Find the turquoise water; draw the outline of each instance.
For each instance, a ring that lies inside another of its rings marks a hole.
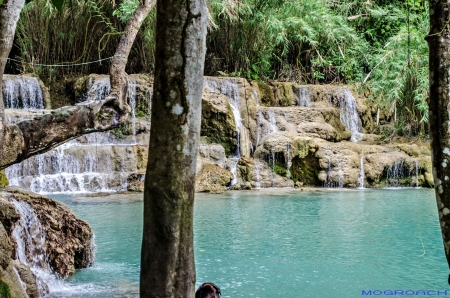
[[[340,190],[305,191],[273,189],[268,190],[241,192],[231,192],[221,195],[197,195],[195,207],[195,253],[198,284],[210,280],[220,286],[224,297],[361,297],[362,290],[448,290],[447,277],[449,272],[444,255],[433,191],[428,189]],[[50,297],[137,297],[138,289],[142,217],[142,195],[115,195],[106,197],[92,198],[53,196],[69,205],[79,216],[90,223],[96,235],[97,251],[96,263],[93,267],[79,271]]]

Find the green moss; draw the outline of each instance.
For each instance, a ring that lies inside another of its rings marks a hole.
[[[0,280],[0,298],[11,298],[11,294],[9,285],[6,283]]]
[[[273,107],[275,104],[275,100],[273,91],[271,87],[261,82],[257,82],[260,93],[260,104],[263,106],[269,107]]]
[[[273,167],[272,165],[272,170],[278,175],[284,177],[286,177],[287,173],[287,169],[282,165],[276,164]]]
[[[4,187],[8,186],[9,182],[6,175],[4,170],[1,170],[0,173],[0,187]]]
[[[129,125],[127,123],[123,123],[119,125],[119,127],[112,129],[111,132],[118,138],[124,138],[129,135],[131,134],[131,130]]]
[[[310,154],[302,158],[297,156],[292,160],[291,173],[291,179],[295,182],[299,181],[304,183],[304,185],[317,186],[321,186],[321,182],[318,178],[319,170],[320,168],[318,160],[312,155],[314,154]]]

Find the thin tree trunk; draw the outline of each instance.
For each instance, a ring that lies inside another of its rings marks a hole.
[[[429,82],[430,86],[429,109],[429,115],[433,174],[435,191],[440,223],[447,261],[450,267],[450,124],[449,120],[450,90],[450,77],[449,73],[450,67],[450,31],[447,22],[450,16],[450,3],[442,0],[429,0],[430,22],[430,34],[426,37],[429,47]]]
[[[141,0],[137,8],[128,21],[116,50],[110,69],[110,79],[111,87],[110,96],[113,96],[119,99],[119,103],[126,103],[127,90],[128,86],[127,76],[125,69],[132,46],[138,32],[145,19],[156,3],[156,0]],[[120,109],[124,109],[123,105]]]
[[[200,132],[201,114],[201,97],[203,82],[206,31],[208,19],[205,0],[166,0],[158,3],[157,12],[156,60],[149,153],[144,195],[144,227],[141,260],[140,297],[172,297],[187,298],[194,297],[195,273],[193,242],[193,211],[196,164]]]
[[[136,10],[127,23],[124,34],[122,35],[113,60],[110,71],[111,91],[107,97],[100,101],[80,104],[74,107],[66,107],[56,110],[49,114],[13,125],[8,126],[4,114],[4,106],[1,91],[0,94],[0,170],[12,164],[17,163],[31,156],[43,153],[65,142],[81,135],[98,131],[105,131],[116,127],[127,119],[130,108],[127,102],[128,79],[125,69],[130,51],[138,31],[146,17],[154,6],[157,0],[142,0]],[[0,7],[0,91],[6,61],[13,43],[15,28],[25,0],[6,0]]]

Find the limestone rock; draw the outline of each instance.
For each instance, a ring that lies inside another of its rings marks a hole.
[[[203,166],[201,172],[197,175],[196,182],[196,192],[201,192],[220,193],[226,191],[226,186],[230,184],[230,183],[233,178],[233,174],[229,171],[225,169],[215,165],[207,164]]]
[[[44,230],[45,238],[46,256],[53,271],[62,277],[67,277],[73,274],[76,269],[84,268],[92,265],[94,259],[94,255],[92,239],[93,234],[89,224],[82,220],[77,218],[75,214],[65,205],[59,202],[31,192],[21,189],[12,187],[8,187],[0,191],[0,197],[6,200],[24,201],[31,205],[38,217]]]
[[[207,137],[209,143],[220,143],[225,149],[227,156],[232,155],[236,152],[237,144],[237,129],[232,110],[225,95],[204,91],[202,99],[202,114],[201,135]]]

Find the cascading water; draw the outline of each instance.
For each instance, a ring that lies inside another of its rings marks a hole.
[[[364,185],[365,172],[364,171],[364,156],[361,156],[360,161],[360,170],[359,183],[358,188],[363,189],[365,188]]]
[[[255,100],[255,104],[256,106],[260,106],[259,100],[259,96],[257,91],[255,90],[257,89],[252,88],[252,94]]]
[[[351,92],[345,87],[341,96],[339,99],[340,115],[340,120],[346,127],[351,133],[351,142],[357,142],[362,140],[363,134],[360,130],[360,121],[358,113],[356,107],[356,102]]]
[[[419,172],[419,161],[417,160],[415,160],[415,166],[416,182],[416,188],[420,187],[419,186],[419,180],[418,176]]]
[[[237,149],[234,158],[241,158],[241,153],[241,142],[245,142],[248,140],[241,140],[241,129],[246,129],[243,125],[240,110],[240,100],[238,84],[232,81],[225,80],[220,82],[220,87],[217,81],[204,77],[204,88],[210,92],[224,94],[227,98],[233,113],[234,119],[236,124],[237,136]]]
[[[300,86],[298,98],[299,96],[298,106],[306,107],[310,107],[312,106],[310,96],[310,92],[309,88],[305,87],[301,87]]]
[[[41,86],[37,78],[20,76],[5,76],[3,82],[3,97],[5,108],[10,109],[44,109],[44,98]]]
[[[135,114],[136,108],[136,86],[135,82],[130,81],[129,85],[128,94],[130,104],[132,112],[132,127],[133,143],[136,143],[136,112]]]
[[[288,141],[287,146],[286,155],[287,153],[286,160],[286,165],[285,163],[287,174],[286,172],[286,177],[289,179],[291,179],[291,175],[290,170],[292,164],[291,157],[291,153],[290,151],[291,147],[291,143],[289,142]]]
[[[324,187],[327,188],[343,188],[344,184],[344,179],[343,172],[341,166],[340,161],[337,157],[333,156],[333,153],[328,149],[325,150],[327,161],[328,159],[328,168],[326,172],[326,179],[324,182]],[[335,159],[337,167],[337,181],[334,180],[336,180],[333,175],[336,171],[336,169],[333,165],[331,157],[335,157]]]
[[[260,183],[261,179],[260,170],[260,161],[258,159],[254,159],[254,168],[255,184],[255,188],[261,188],[261,184]]]
[[[110,91],[110,82],[109,77],[100,77],[93,79],[93,77],[89,77],[88,81],[88,85],[87,92],[83,94],[80,100],[79,99],[80,102],[85,101],[98,101],[102,100],[109,95]]]
[[[106,138],[96,140],[95,135],[101,136],[104,134],[96,133],[94,136],[90,135],[86,135],[85,143],[81,143],[77,141],[71,141],[52,150],[46,153],[32,157],[18,164],[13,165],[5,169],[10,185],[28,188],[33,192],[42,193],[89,192],[95,192],[118,191],[127,189],[127,169],[125,169],[125,161],[121,160],[119,168],[116,168],[112,159],[114,155],[118,155],[114,152],[118,150],[125,156],[125,152],[130,145],[113,144],[116,150],[112,150],[113,146],[102,146],[98,143],[111,141]],[[131,149],[127,151],[133,152]]]
[[[29,266],[31,270],[36,277],[37,284],[41,295],[46,294],[51,286],[55,286],[58,282],[57,278],[52,274],[50,265],[46,262],[45,235],[41,223],[33,209],[27,202],[12,200],[11,201],[20,215],[20,219],[14,229],[12,233],[13,236],[16,240],[17,245],[16,254],[17,259],[22,263]]]
[[[408,181],[410,181],[411,173],[411,172],[409,168],[403,160],[398,161],[395,161],[394,164],[389,166],[387,171],[386,172],[386,183],[387,187],[398,187],[404,185],[406,182],[408,187],[409,185]]]
[[[279,131],[278,130],[276,123],[275,113],[272,111],[267,111],[268,116],[270,125],[270,133],[274,133]]]

